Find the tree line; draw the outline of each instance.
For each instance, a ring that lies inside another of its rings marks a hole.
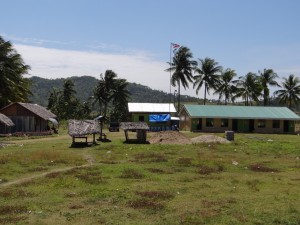
[[[93,106],[96,104],[98,105],[98,116],[102,116],[103,120],[126,121],[128,117],[128,112],[127,108],[129,96],[129,93],[127,89],[128,82],[124,79],[118,78],[116,73],[111,70],[106,70],[105,74],[100,74],[100,79],[97,84],[93,91],[93,96],[90,96],[87,101],[82,102],[75,96],[76,92],[74,89],[74,83],[69,79],[65,79],[62,90],[59,90],[55,88],[51,89],[50,95],[48,99],[48,108],[61,119],[83,119],[90,118]]]
[[[203,104],[206,105],[206,95],[213,91],[213,93],[219,95],[219,103],[223,100],[225,105],[229,103],[234,104],[240,97],[246,106],[257,105],[262,101],[263,105],[266,106],[270,105],[272,100],[278,101],[279,104],[285,105],[290,108],[297,107],[297,105],[300,101],[300,79],[292,74],[285,78],[284,76],[282,83],[280,84],[275,80],[280,77],[271,69],[265,69],[256,73],[250,72],[243,76],[238,76],[235,70],[229,68],[225,69],[221,66],[214,59],[208,58],[194,60],[193,55],[189,48],[181,46],[175,53],[166,71],[171,73],[171,84],[178,87],[178,110],[180,107],[180,90],[181,86],[185,89],[189,87],[189,83],[192,83],[197,95],[202,88],[204,88],[204,99]],[[270,98],[270,87],[274,87],[281,88],[274,92],[275,99]]]
[[[293,75],[283,79],[282,83],[278,84],[276,80],[279,76],[271,69],[265,69],[257,74],[250,72],[243,76],[238,77],[235,71],[229,68],[224,70],[214,59],[209,58],[194,60],[191,52],[189,48],[182,46],[176,52],[166,71],[172,72],[171,84],[178,87],[178,110],[180,107],[180,87],[182,86],[186,89],[191,82],[196,90],[197,95],[203,86],[204,88],[204,97],[203,104],[206,104],[207,99],[206,95],[212,91],[219,96],[220,103],[224,98],[224,104],[235,103],[239,98],[243,99],[245,105],[250,105],[259,104],[262,98],[264,106],[270,105],[271,100],[269,87],[274,86],[280,88],[274,92],[277,101],[281,104],[286,105],[290,108],[297,106],[300,100],[300,82],[299,78]],[[77,119],[88,118],[90,115],[92,106],[98,104],[98,114],[115,121],[126,121],[128,117],[127,110],[127,103],[130,97],[128,89],[128,82],[124,79],[118,78],[116,73],[108,69],[105,73],[100,75],[100,79],[93,91],[93,96],[90,96],[88,100],[83,102],[76,98],[76,92],[74,89],[74,84],[70,79],[65,81],[62,89],[57,89],[53,88],[48,99],[48,108],[54,112],[61,119],[66,119],[73,118]],[[4,40],[0,35],[0,109],[12,102],[26,102],[31,94],[30,89],[30,80],[24,77],[31,68],[25,64],[20,54],[19,55],[10,42]]]

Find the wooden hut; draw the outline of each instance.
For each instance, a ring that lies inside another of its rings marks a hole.
[[[149,126],[144,122],[123,122],[121,123],[120,124],[120,128],[124,130],[126,141],[127,143],[130,142],[146,143],[147,135],[147,130],[149,130]],[[128,131],[136,131],[136,139],[130,139],[129,136]]]
[[[7,134],[11,133],[11,127],[15,125],[8,117],[3,114],[0,113],[0,135],[3,134]]]
[[[99,122],[98,122],[94,120],[69,120],[68,123],[68,133],[72,138],[72,145],[75,145],[79,143],[74,140],[79,139],[85,139],[85,144],[89,143],[87,141],[87,135],[93,134],[93,143],[96,143],[95,136],[98,133],[100,133],[100,127]]]
[[[11,129],[11,133],[19,133],[24,134],[22,133],[37,135],[42,134],[46,134],[51,133],[49,129],[48,123],[49,119],[54,121],[57,116],[48,110],[44,107],[36,104],[28,103],[23,103],[17,102],[9,105],[1,109],[0,112],[8,117],[12,120],[15,125]]]

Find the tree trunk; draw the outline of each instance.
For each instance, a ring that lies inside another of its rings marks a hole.
[[[206,105],[206,90],[207,86],[206,88],[206,83],[205,81],[205,86],[204,99],[204,105]]]
[[[178,82],[178,106],[177,109],[179,113],[180,110],[180,82]]]

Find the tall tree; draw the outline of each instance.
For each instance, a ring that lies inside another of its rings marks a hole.
[[[169,62],[170,68],[169,68],[165,70],[172,73],[171,80],[171,85],[175,87],[176,85],[178,88],[178,108],[177,106],[178,112],[180,109],[180,86],[182,85],[185,89],[188,87],[188,83],[193,81],[193,77],[192,73],[193,69],[196,64],[196,61],[192,60],[193,56],[189,48],[183,46],[178,49],[178,50],[175,54],[172,60],[172,62]]]
[[[275,86],[279,87],[280,86],[275,79],[279,77],[278,76],[272,69],[264,69],[263,72],[260,72],[260,79],[263,91],[263,98],[264,106],[269,105],[270,91],[268,86]]]
[[[204,106],[206,103],[206,94],[209,94],[210,89],[212,89],[216,90],[218,85],[219,85],[220,74],[222,71],[222,67],[218,66],[218,62],[217,62],[213,59],[207,57],[207,58],[203,59],[199,59],[199,63],[198,64],[196,68],[195,66],[195,71],[196,75],[194,76],[195,80],[194,85],[194,89],[196,86],[196,93],[197,95],[199,91],[203,85],[204,83]]]
[[[0,35],[0,108],[12,102],[24,102],[28,100],[28,97],[31,93],[29,89],[30,85],[30,81],[22,76],[27,74],[30,67],[25,64],[20,54],[18,54],[9,41],[5,41]]]
[[[49,109],[59,117],[59,119],[69,119],[71,118],[76,119],[80,119],[87,118],[88,117],[91,110],[90,109],[90,103],[86,102],[82,104],[75,96],[76,92],[74,89],[74,83],[70,80],[68,79],[64,81],[63,88],[62,90],[58,90],[55,88],[53,88],[48,99],[48,109]]]
[[[282,78],[285,80],[282,82],[282,86],[281,86],[283,89],[275,91],[274,94],[277,95],[278,98],[280,103],[285,104],[290,108],[292,108],[293,102],[296,106],[299,101],[300,103],[300,79],[292,74],[287,78]]]
[[[225,104],[226,106],[229,100],[233,101],[234,97],[234,93],[235,94],[237,90],[236,86],[233,82],[233,78],[237,75],[235,71],[228,68],[224,71],[223,71],[221,75],[219,84],[216,88],[215,94],[219,94],[219,100],[221,100],[224,96],[225,100]]]
[[[106,70],[106,71],[103,77],[103,74],[100,75],[100,80],[97,85],[94,91],[94,95],[96,99],[98,102],[100,109],[100,114],[104,116],[105,120],[107,116],[107,109],[109,102],[113,99],[114,89],[116,86],[117,78],[117,74],[111,70]]]
[[[113,92],[112,105],[112,110],[110,116],[111,121],[119,121],[117,122],[123,121],[127,121],[128,119],[128,101],[130,94],[128,90],[127,91],[128,86],[128,82],[124,79],[118,79],[116,83],[116,85]]]
[[[248,72],[245,77],[240,77],[238,78],[240,79],[233,82],[237,84],[237,93],[235,97],[242,97],[245,101],[245,106],[252,105],[252,101],[258,102],[259,100],[259,96],[261,95],[262,87],[258,76],[254,73]]]
[[[117,74],[111,70],[107,70],[104,75],[100,74],[100,80],[97,85],[94,91],[94,95],[99,105],[100,111],[100,115],[103,115],[105,121],[106,119],[107,121],[107,112],[108,106],[111,102],[115,107],[121,110],[121,108],[126,109],[127,105],[127,101],[129,94],[127,90],[127,86],[128,84],[126,80],[122,79],[117,79]],[[102,138],[102,134],[103,120],[101,120],[100,141]]]

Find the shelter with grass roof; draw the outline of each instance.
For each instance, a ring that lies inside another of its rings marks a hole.
[[[8,134],[11,133],[11,127],[15,125],[8,117],[3,114],[0,113],[0,135],[4,134]]]
[[[180,122],[180,128],[181,130],[201,132],[222,132],[230,130],[237,132],[269,133],[276,133],[280,134],[289,133],[296,133],[296,123],[300,121],[300,117],[286,107],[275,107],[253,106],[243,106],[211,105],[193,105],[185,104],[182,108],[179,114]]]
[[[57,119],[56,121],[57,116],[48,110],[44,107],[37,104],[16,102],[9,105],[1,109],[0,112],[9,118],[16,126],[11,127],[11,133],[30,134],[34,135],[47,134],[51,134],[50,125],[54,127],[58,124]]]
[[[95,136],[96,134],[100,133],[100,126],[98,121],[92,120],[69,120],[68,123],[68,133],[72,138],[72,145],[77,145],[83,143],[81,142],[76,142],[76,138],[77,140],[79,139],[84,140],[83,144],[88,144],[88,135],[93,135],[93,143],[96,143]]]
[[[144,122],[121,122],[120,124],[120,128],[124,130],[126,141],[124,142],[129,143],[146,143],[147,141],[147,130],[149,130],[149,126]],[[136,139],[130,138],[129,131],[136,132]]]

